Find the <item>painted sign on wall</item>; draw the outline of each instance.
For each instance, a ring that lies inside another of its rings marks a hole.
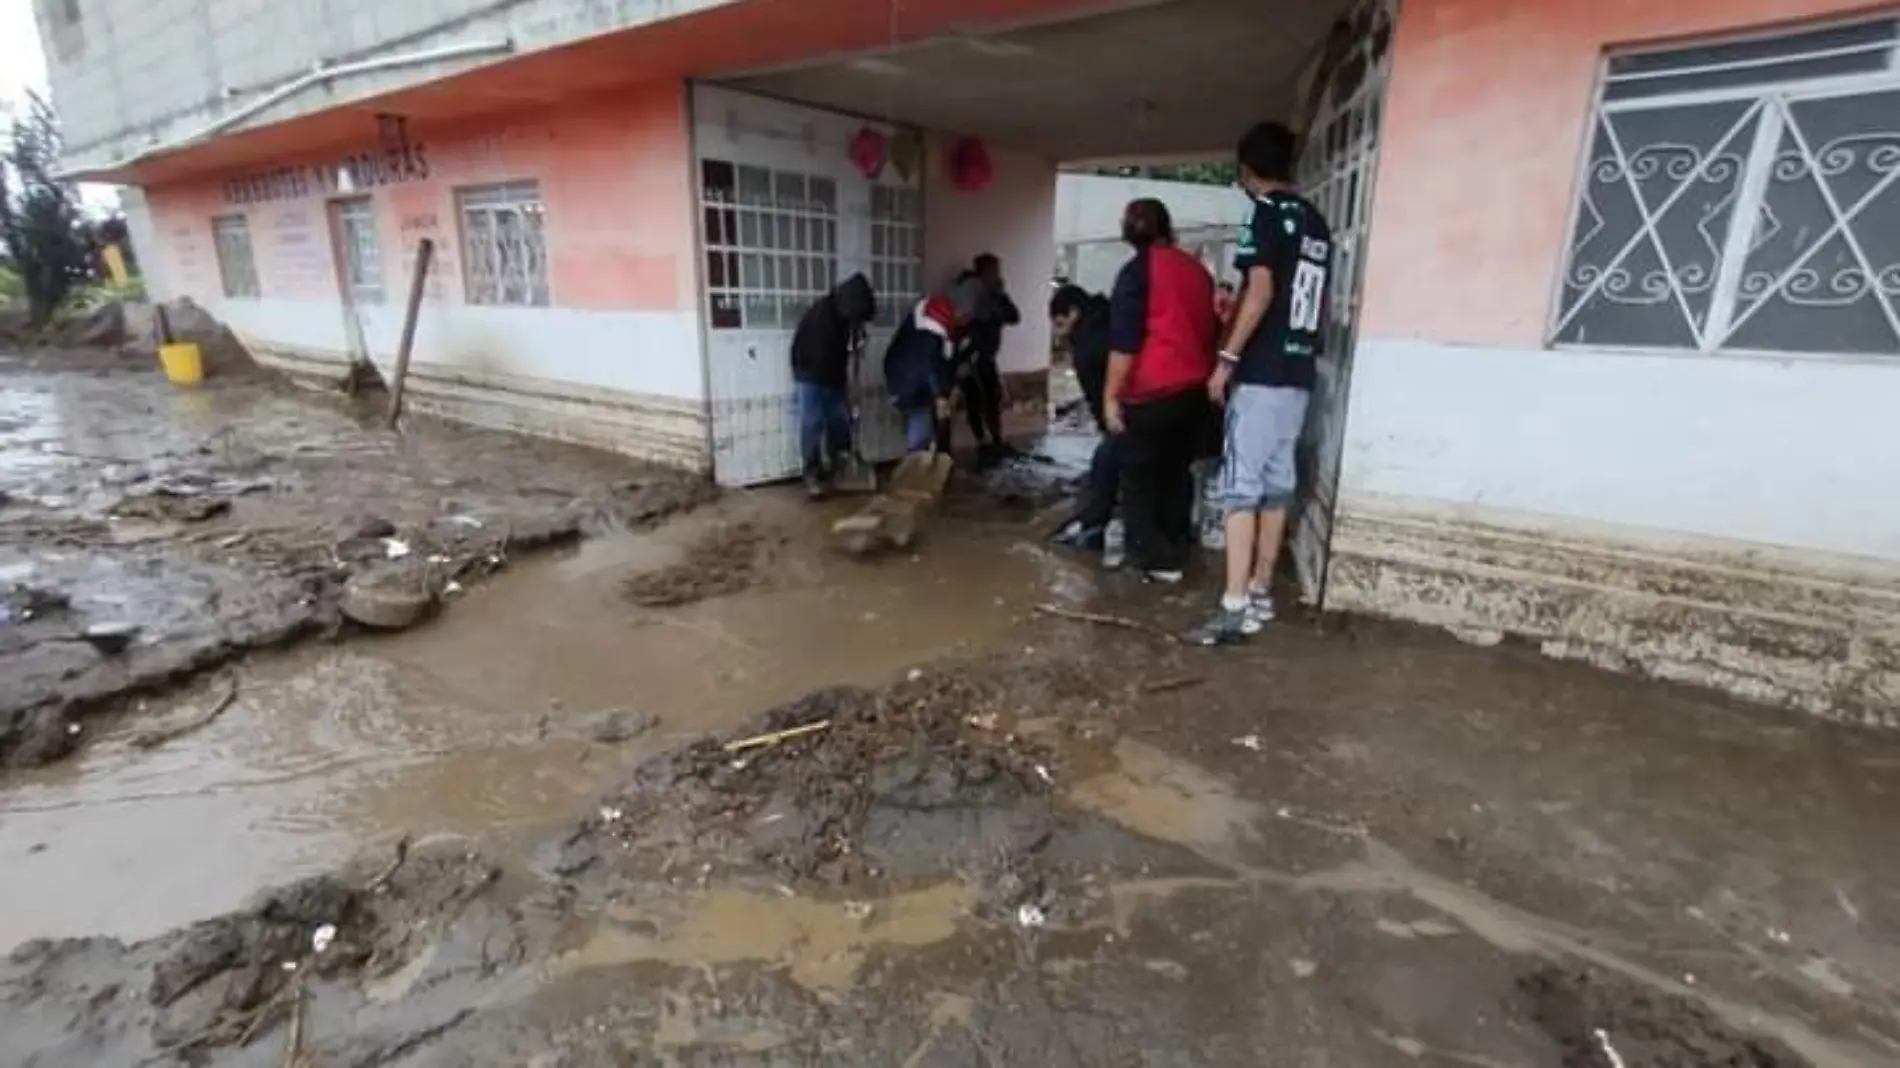
[[[411,138],[406,116],[379,114],[380,147],[346,155],[334,161],[291,165],[235,176],[223,182],[223,195],[226,205],[243,205],[324,195],[348,194],[379,187],[428,179],[430,172],[426,145]]]

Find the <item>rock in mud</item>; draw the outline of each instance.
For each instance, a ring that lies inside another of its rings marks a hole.
[[[137,518],[168,522],[195,523],[229,512],[230,502],[225,498],[186,492],[171,488],[160,488],[126,495],[111,510],[113,515],[123,518]]]
[[[1520,988],[1531,1004],[1533,1020],[1559,1045],[1563,1068],[1600,1068],[1614,1062],[1604,1047],[1606,1041],[1623,1064],[1632,1068],[1813,1068],[1806,1060],[1775,1041],[1741,1035],[1689,1000],[1661,993],[1601,972],[1549,966],[1521,979]]]
[[[351,577],[345,585],[338,606],[345,617],[370,629],[390,631],[407,629],[423,621],[437,605],[437,597],[421,570],[413,567],[393,566],[366,570]]]

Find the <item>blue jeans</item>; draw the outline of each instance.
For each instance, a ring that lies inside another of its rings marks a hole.
[[[899,410],[904,424],[906,448],[907,452],[918,452],[929,451],[938,438],[938,422],[935,411],[928,408]]]
[[[803,381],[795,383],[795,394],[800,423],[800,441],[804,475],[823,477],[836,465],[843,461],[851,449],[851,428],[847,393],[843,390]]]

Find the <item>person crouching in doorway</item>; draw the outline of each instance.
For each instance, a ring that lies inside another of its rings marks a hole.
[[[950,417],[954,409],[954,371],[951,360],[964,323],[953,301],[947,295],[935,294],[919,302],[898,329],[887,347],[884,362],[886,385],[893,403],[902,417],[907,452],[949,451]]]
[[[1060,526],[1053,540],[1059,545],[1086,550],[1101,550],[1108,524],[1114,516],[1119,494],[1120,464],[1118,438],[1108,430],[1104,413],[1103,397],[1110,348],[1109,329],[1110,312],[1108,299],[1071,284],[1060,287],[1050,299],[1050,317],[1054,339],[1069,350],[1071,365],[1100,437],[1090,461],[1087,479],[1075,512]]]
[[[1158,199],[1132,200],[1123,214],[1123,237],[1136,251],[1118,275],[1110,299],[1110,356],[1104,391],[1104,417],[1109,431],[1121,436],[1122,498],[1130,559],[1153,581],[1179,583],[1194,542],[1192,465],[1199,454],[1208,415],[1207,381],[1213,370],[1217,336],[1213,278],[1199,259],[1176,247],[1170,213]]]
[[[1225,513],[1226,580],[1222,600],[1211,621],[1188,637],[1193,643],[1210,646],[1231,643],[1261,630],[1274,617],[1270,589],[1285,529],[1286,512],[1297,491],[1296,453],[1327,325],[1333,237],[1321,210],[1295,190],[1292,180],[1298,139],[1284,124],[1258,123],[1240,140],[1237,156],[1242,184],[1255,203],[1235,256],[1243,281],[1238,309],[1208,386],[1210,397],[1226,409],[1220,492]]]
[[[808,496],[817,499],[827,496],[836,467],[845,460],[855,446],[850,413],[853,400],[849,395],[853,362],[858,359],[864,345],[866,325],[875,317],[875,294],[864,274],[855,273],[813,304],[801,318],[792,339],[791,360],[796,394],[804,482]]]

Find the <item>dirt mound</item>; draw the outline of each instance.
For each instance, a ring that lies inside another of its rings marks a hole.
[[[305,996],[328,980],[370,980],[396,971],[438,936],[498,879],[500,870],[480,856],[457,849],[410,856],[406,844],[380,872],[357,871],[308,879],[267,893],[245,909],[133,947],[102,939],[31,943],[19,947],[0,969],[0,1005],[44,1008],[66,1022],[62,1041],[80,1046],[121,1030],[134,1017],[157,1054],[189,1060],[218,1049],[250,1046],[292,1020]]]
[[[784,538],[769,536],[765,530],[750,521],[715,526],[688,550],[685,559],[676,564],[630,577],[623,586],[623,596],[636,605],[652,608],[676,607],[740,593],[755,585],[763,571],[764,557]]]
[[[879,690],[840,688],[819,691],[769,711],[729,741],[706,740],[641,766],[629,786],[567,843],[558,867],[567,875],[586,869],[611,851],[631,859],[664,857],[673,867],[694,861],[759,865],[784,877],[838,884],[874,878],[916,878],[1006,870],[1009,858],[1035,853],[1050,843],[1060,817],[1053,804],[1054,756],[1041,744],[994,726],[1030,714],[1059,717],[1100,698],[1100,692],[1078,671],[1041,664],[952,665]]]
[[[1531,1001],[1534,1020],[1558,1042],[1564,1068],[1603,1068],[1607,1063],[1649,1068],[1813,1068],[1808,1062],[1777,1042],[1742,1036],[1692,1002],[1648,989],[1600,972],[1548,967],[1521,979],[1520,988]]]

